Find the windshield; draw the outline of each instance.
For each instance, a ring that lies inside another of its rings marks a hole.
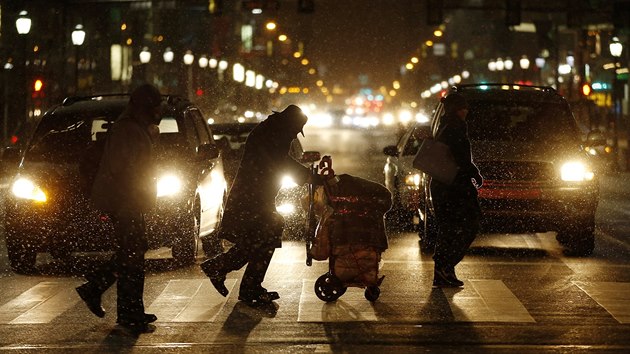
[[[474,101],[470,101],[470,109],[467,119],[470,139],[480,141],[523,142],[538,144],[556,141],[579,141],[579,132],[570,111],[566,105],[559,103],[544,103],[531,101],[526,102],[490,101]]]
[[[36,130],[25,158],[30,161],[57,163],[75,163],[80,160],[83,153],[96,143],[104,141],[112,121],[117,118],[113,116],[64,114],[52,115],[44,117]],[[174,117],[163,117],[160,123],[159,151],[164,152],[171,150],[182,150],[188,147],[185,131]]]

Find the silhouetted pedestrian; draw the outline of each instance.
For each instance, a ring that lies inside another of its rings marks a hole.
[[[92,274],[86,276],[88,282],[78,287],[77,291],[90,310],[98,317],[105,317],[105,312],[101,304],[102,294],[117,280],[117,324],[143,333],[151,329],[149,323],[156,321],[158,317],[144,312],[143,294],[145,273],[144,266],[144,255],[148,248],[146,234],[144,214],[154,207],[156,202],[156,189],[153,144],[159,131],[161,97],[158,89],[151,85],[145,84],[135,89],[131,94],[128,107],[111,128],[92,188],[92,201],[95,207],[107,215],[113,223],[116,245],[115,252],[111,259],[100,267]]]
[[[239,300],[252,304],[270,303],[280,297],[276,291],[267,291],[262,284],[275,249],[281,247],[284,218],[276,211],[275,198],[279,189],[282,176],[287,173],[291,174],[297,183],[306,183],[310,175],[310,170],[291,157],[289,152],[292,141],[296,138],[298,133],[303,133],[303,127],[307,121],[307,117],[298,106],[291,105],[281,112],[275,112],[253,129],[246,141],[243,155],[233,183],[230,189],[223,218],[219,230],[218,237],[231,241],[235,245],[226,252],[204,262],[201,267],[219,293],[227,297],[228,291],[224,284],[226,274],[247,265],[239,290]]]

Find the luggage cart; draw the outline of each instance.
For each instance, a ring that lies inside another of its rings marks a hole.
[[[335,176],[331,156],[324,156],[318,166],[314,168],[313,173],[318,174],[323,186],[309,185],[309,199],[306,238],[307,257],[306,264],[311,267],[313,260],[329,260],[329,270],[318,278],[314,285],[314,291],[320,300],[328,302],[335,301],[345,293],[348,287],[359,287],[365,289],[364,296],[369,301],[376,301],[380,295],[380,286],[384,277],[378,274],[382,251],[387,248],[387,238],[385,232],[383,217],[385,212],[391,207],[391,195],[385,187],[377,183],[348,175]],[[321,206],[323,199],[327,212],[317,214],[316,202]]]

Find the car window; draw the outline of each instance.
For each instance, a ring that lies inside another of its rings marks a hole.
[[[471,101],[469,113],[467,119],[470,139],[480,141],[500,141],[507,142],[516,141],[542,144],[542,143],[567,140],[574,141],[579,139],[579,132],[572,115],[567,105],[562,103],[529,101],[525,102],[503,101]]]
[[[204,120],[199,110],[190,110],[190,114],[194,122],[199,140],[201,144],[208,144],[212,142],[212,138],[209,134],[207,124]]]
[[[415,155],[417,152],[424,139],[419,138],[419,134],[418,134],[421,128],[417,125],[410,133],[404,147],[403,151],[403,155]]]
[[[33,161],[44,161],[56,163],[70,163],[78,160],[84,150],[88,148],[92,142],[103,137],[107,129],[106,122],[112,117],[94,117],[62,114],[60,115],[52,115],[44,117],[35,131],[29,147],[26,153],[26,159]]]
[[[185,133],[187,140],[189,147],[195,149],[200,145],[200,141],[191,112],[192,111],[187,111],[184,115],[183,128],[186,134]]]

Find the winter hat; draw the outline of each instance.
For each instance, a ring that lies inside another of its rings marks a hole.
[[[442,101],[444,105],[445,111],[447,114],[450,113],[455,112],[461,109],[468,109],[468,104],[465,98],[460,94],[456,92],[453,92],[444,97]]]
[[[154,86],[150,84],[142,84],[133,90],[130,97],[130,102],[133,106],[137,107],[146,112],[155,107],[160,105],[161,101],[161,96],[159,90]]]
[[[301,133],[304,137],[303,126],[307,123],[308,118],[298,106],[292,104],[287,107],[281,112],[272,111],[276,114],[281,117],[282,125],[292,130],[296,133]]]

